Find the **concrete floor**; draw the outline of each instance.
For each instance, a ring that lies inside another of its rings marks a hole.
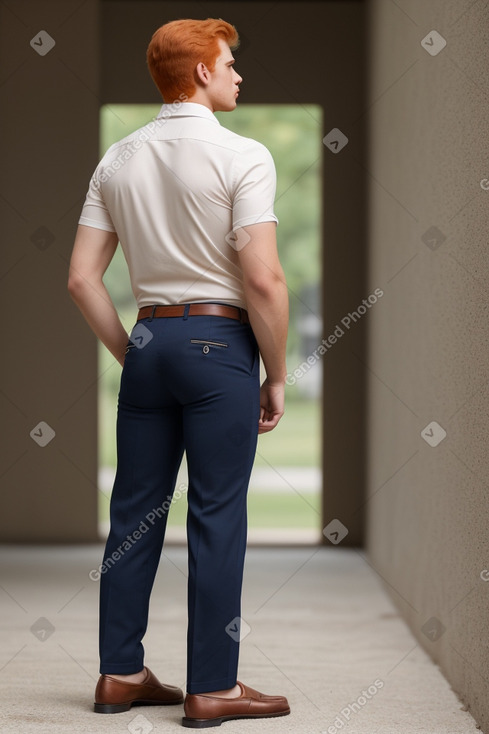
[[[239,679],[260,690],[288,696],[292,715],[275,719],[234,721],[223,724],[225,734],[264,732],[326,734],[476,734],[476,726],[440,672],[416,642],[391,603],[360,550],[314,547],[289,549],[248,549],[241,616],[251,628],[241,645]],[[0,584],[2,642],[0,652],[0,731],[4,733],[95,734],[107,732],[138,734],[181,731],[182,707],[139,707],[122,714],[101,716],[92,712],[93,693],[98,675],[97,629],[98,584],[87,575],[101,563],[102,546],[66,547],[3,547]],[[146,663],[163,682],[185,686],[186,576],[186,548],[169,546],[164,552],[153,594],[149,629],[145,639]]]

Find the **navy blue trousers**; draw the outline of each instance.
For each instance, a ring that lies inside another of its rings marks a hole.
[[[147,627],[150,596],[163,545],[167,518],[182,457],[186,451],[189,479],[187,497],[188,583],[187,692],[194,693],[230,688],[236,684],[239,648],[234,619],[241,614],[241,593],[247,530],[247,490],[256,449],[259,413],[259,351],[251,327],[236,320],[215,316],[143,319],[133,329],[121,377],[117,422],[117,469],[110,506],[111,524],[100,575],[100,673],[130,674],[141,670],[144,664],[143,638]]]

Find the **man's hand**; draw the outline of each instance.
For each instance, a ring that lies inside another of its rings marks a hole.
[[[274,429],[277,425],[284,412],[284,383],[270,384],[266,378],[260,389],[260,413],[258,434],[269,432]]]

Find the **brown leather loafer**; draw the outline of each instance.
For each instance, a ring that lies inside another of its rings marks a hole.
[[[167,705],[180,704],[184,702],[183,692],[180,688],[161,684],[151,671],[145,667],[146,677],[141,684],[124,682],[109,675],[101,675],[97,684],[95,695],[94,711],[98,713],[117,713],[129,710],[132,705]]]
[[[204,728],[215,726],[219,726],[225,721],[233,719],[250,718],[261,718],[283,716],[290,713],[290,708],[287,699],[282,696],[271,696],[263,694],[237,681],[242,693],[236,698],[225,698],[210,696],[204,693],[200,694],[187,694],[185,699],[184,708],[185,716],[182,720],[183,727]]]

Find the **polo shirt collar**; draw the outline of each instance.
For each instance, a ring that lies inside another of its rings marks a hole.
[[[171,104],[163,104],[158,114],[157,119],[162,118],[164,119],[170,117],[202,117],[211,120],[220,126],[220,123],[211,110],[207,107],[201,104],[197,103],[184,102],[177,105],[175,103]]]

